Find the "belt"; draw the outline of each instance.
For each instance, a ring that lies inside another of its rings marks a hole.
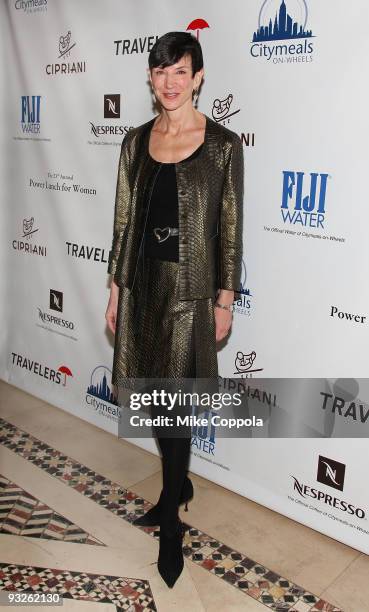
[[[157,227],[153,228],[153,232],[155,236],[159,243],[160,243],[166,240],[171,236],[179,235],[179,228],[175,227],[168,227],[168,226],[163,228]]]

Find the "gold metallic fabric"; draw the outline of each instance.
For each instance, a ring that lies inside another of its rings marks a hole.
[[[130,389],[136,389],[145,381],[141,379],[158,379],[158,385],[165,389],[169,383],[171,391],[181,386],[180,379],[201,378],[206,380],[206,389],[215,381],[218,388],[218,371],[213,300],[209,298],[190,300],[179,300],[179,263],[146,257],[140,261],[134,286],[132,291],[122,286],[119,291],[112,383]]]
[[[178,192],[179,220],[179,275],[178,300],[213,298],[218,289],[228,289],[239,290],[242,261],[242,233],[243,211],[244,167],[242,142],[237,134],[206,116],[206,124],[204,144],[198,156],[183,163],[175,163]],[[138,266],[151,192],[160,163],[149,156],[148,143],[151,130],[156,117],[149,121],[128,131],[123,139],[120,156],[117,182],[112,246],[109,257],[108,272],[114,275],[114,280],[119,286],[132,290],[137,278]]]

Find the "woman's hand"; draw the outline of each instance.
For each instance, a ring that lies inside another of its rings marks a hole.
[[[230,310],[214,306],[214,312],[216,331],[216,341],[218,342],[224,338],[229,332],[232,322],[233,318],[233,314]],[[217,295],[216,301],[222,304],[231,306],[233,302],[234,298],[234,290],[229,290],[221,289]]]
[[[119,286],[112,279],[110,296],[108,304],[105,315],[105,318],[108,326],[114,335],[115,334],[116,328],[117,310],[118,304],[119,290]]]
[[[228,333],[230,329],[232,322],[233,317],[233,313],[225,309],[214,307],[214,311],[216,331],[216,341],[218,342],[224,338]]]

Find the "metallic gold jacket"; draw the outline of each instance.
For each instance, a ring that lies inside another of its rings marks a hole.
[[[242,141],[237,134],[206,116],[206,124],[204,144],[196,158],[175,165],[178,193],[179,221],[179,292],[181,300],[214,297],[218,289],[239,290],[242,260],[243,185],[244,173]],[[134,283],[143,241],[145,227],[152,189],[160,163],[149,156],[148,143],[155,117],[149,121],[128,131],[122,142],[119,164],[116,194],[112,248],[109,255],[108,272],[114,275],[116,284],[132,289]]]

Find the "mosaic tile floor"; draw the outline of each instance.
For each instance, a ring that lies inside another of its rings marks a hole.
[[[117,612],[142,612],[146,610],[157,611],[148,582],[144,580],[71,571],[64,569],[59,569],[0,563],[0,589],[30,593],[57,593],[64,598],[102,603],[115,604]]]
[[[183,551],[187,558],[224,581],[276,612],[345,612],[260,564],[205,533],[185,524],[186,528]],[[0,418],[1,431],[0,443],[25,459],[124,520],[130,523],[153,505],[129,490],[115,483],[8,422]],[[140,528],[153,537],[159,538],[159,531],[155,528]]]
[[[57,512],[5,477],[0,474],[0,533],[4,533],[39,538],[53,539],[62,541],[104,546],[104,544]]]

